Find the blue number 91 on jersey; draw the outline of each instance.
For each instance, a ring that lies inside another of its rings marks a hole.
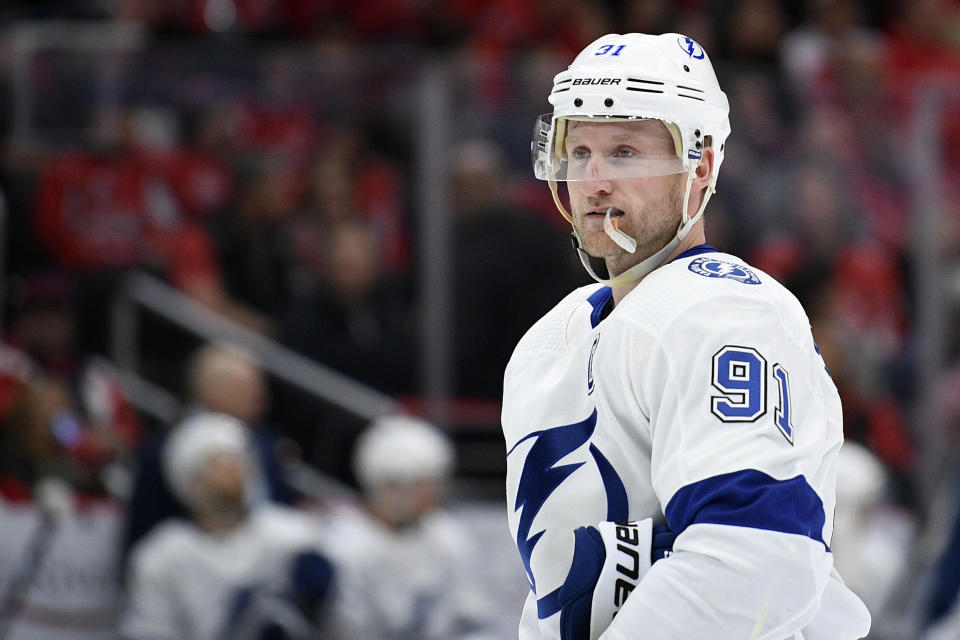
[[[713,356],[712,385],[723,394],[711,397],[711,412],[724,422],[753,422],[766,413],[766,391],[767,363],[765,359],[757,350],[749,347],[726,345]]]
[[[722,421],[728,423],[754,422],[767,412],[767,361],[755,348],[735,345],[725,345],[712,358],[712,386],[723,394],[711,397],[711,412]],[[779,362],[773,365],[773,379],[780,395],[774,413],[774,423],[790,445],[794,445],[794,429],[791,417],[792,406],[788,372]]]

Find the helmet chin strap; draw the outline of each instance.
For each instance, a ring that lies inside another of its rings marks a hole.
[[[706,205],[715,190],[713,183],[709,184],[697,212],[693,217],[689,217],[687,211],[692,184],[696,174],[696,167],[688,172],[682,206],[682,218],[676,234],[668,243],[654,254],[612,278],[604,279],[598,276],[590,264],[590,255],[583,249],[581,240],[575,226],[573,230],[577,253],[584,268],[594,280],[607,286],[616,287],[635,283],[663,264],[703,215]],[[605,233],[619,246],[632,253],[629,247],[632,243],[635,251],[636,241],[617,229],[610,219],[610,211],[608,210],[604,226]],[[573,225],[573,219],[560,200],[556,181],[550,181],[549,184],[554,201],[563,216]]]
[[[609,207],[606,212],[603,225],[605,233],[617,244],[623,249],[629,253],[635,253],[637,246],[636,240],[620,230],[617,225],[616,221],[611,217],[615,207]]]

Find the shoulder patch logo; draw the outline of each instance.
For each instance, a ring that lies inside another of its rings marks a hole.
[[[746,284],[756,285],[761,283],[760,279],[748,268],[735,263],[707,256],[701,256],[690,262],[687,268],[693,273],[706,277],[731,279]]]

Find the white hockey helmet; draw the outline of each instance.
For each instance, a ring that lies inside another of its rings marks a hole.
[[[720,88],[710,60],[703,48],[689,37],[674,33],[655,35],[632,33],[605,35],[588,45],[566,70],[556,75],[549,99],[554,111],[539,117],[534,129],[531,153],[536,177],[548,181],[560,212],[572,223],[572,218],[558,197],[556,181],[599,180],[670,175],[687,172],[688,178],[681,223],[677,235],[678,243],[703,213],[707,201],[714,190],[724,154],[725,142],[730,132],[728,99]],[[663,122],[673,139],[675,156],[648,155],[624,161],[613,158],[587,174],[578,170],[566,153],[565,140],[573,121],[602,122],[653,119]],[[713,149],[714,159],[710,181],[699,211],[692,217],[687,215],[686,207],[691,182],[707,145]],[[620,280],[638,279],[660,264],[652,258],[666,258],[668,252],[651,257],[651,263]],[[617,244],[627,247],[608,229]],[[587,270],[597,279],[588,264]]]
[[[176,496],[186,505],[193,506],[194,500],[193,491],[195,479],[202,468],[213,456],[223,453],[233,453],[243,456],[249,462],[249,434],[246,426],[236,418],[225,414],[204,412],[194,415],[175,427],[168,438],[162,453],[162,466],[168,485]]]
[[[391,482],[405,483],[428,479],[443,479],[452,471],[454,457],[453,447],[446,435],[433,425],[421,419],[404,415],[389,415],[377,419],[359,436],[354,455],[354,473],[363,487],[368,488]]]

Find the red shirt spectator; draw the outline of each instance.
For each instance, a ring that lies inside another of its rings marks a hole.
[[[53,260],[64,267],[80,270],[121,269],[153,263],[177,286],[188,289],[191,284],[219,280],[219,268],[211,242],[202,228],[194,222],[184,219],[181,208],[164,179],[162,166],[159,175],[148,172],[142,162],[132,162],[127,158],[116,158],[84,154],[71,154],[53,160],[42,173],[38,182],[35,221],[38,239]],[[204,204],[194,201],[193,206],[201,210]],[[166,167],[176,169],[174,163]]]

